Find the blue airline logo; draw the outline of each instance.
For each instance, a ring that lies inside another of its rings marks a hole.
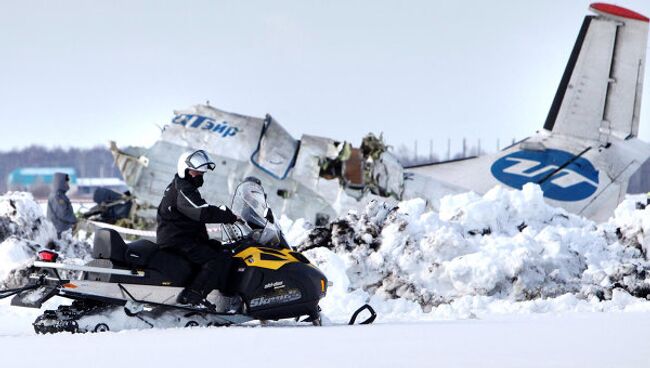
[[[545,197],[561,201],[579,201],[587,198],[596,192],[599,181],[598,170],[586,159],[581,157],[577,158],[572,153],[553,149],[547,149],[543,151],[517,151],[502,157],[493,163],[491,170],[492,175],[501,182],[511,187],[520,189],[527,183],[541,183],[540,185]],[[567,166],[561,167],[570,161]]]
[[[225,138],[234,136],[241,131],[238,127],[231,126],[228,122],[225,121],[218,123],[213,119],[204,116],[191,114],[182,114],[174,117],[172,121],[173,124],[180,125],[189,128],[199,129],[209,131],[220,135]]]

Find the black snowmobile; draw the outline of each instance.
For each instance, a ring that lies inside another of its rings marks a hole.
[[[134,205],[134,198],[129,191],[121,193],[105,188],[101,187],[96,189],[93,195],[93,201],[97,204],[81,215],[83,218],[111,224],[115,224],[118,220],[125,219],[129,219],[131,216],[131,211]]]
[[[229,240],[226,244],[233,258],[227,290],[213,291],[200,306],[178,305],[175,300],[195,271],[187,261],[147,240],[139,240],[126,244],[115,230],[101,229],[96,231],[91,262],[83,266],[57,263],[57,254],[47,250],[39,252],[39,260],[34,263],[33,283],[22,288],[0,291],[0,298],[14,295],[12,305],[38,308],[53,295],[73,299],[72,304],[45,311],[33,324],[37,333],[74,332],[92,332],[135,328],[189,326],[218,326],[245,323],[253,320],[270,321],[290,318],[317,325],[321,324],[319,301],[327,294],[328,280],[307,258],[288,245],[267,204],[263,188],[255,181],[246,181],[237,186],[231,208],[243,220],[233,225],[223,225],[223,237]],[[351,325],[361,310],[367,309],[372,316],[362,323],[371,323],[376,315],[367,304],[354,313]],[[71,280],[61,276],[72,271],[81,271],[79,279]]]

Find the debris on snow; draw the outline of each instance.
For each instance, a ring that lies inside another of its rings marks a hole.
[[[646,199],[641,196],[630,196],[621,204],[608,222],[598,225],[589,220],[545,204],[540,186],[529,184],[520,191],[497,186],[482,196],[472,193],[448,196],[442,199],[439,213],[427,210],[423,199],[401,202],[395,209],[377,201],[372,202],[360,213],[352,211],[334,221],[326,228],[301,229],[287,228],[293,239],[302,239],[297,248],[306,252],[320,268],[328,269],[333,261],[342,266],[325,273],[332,279],[348,278],[341,286],[349,293],[365,292],[365,298],[378,304],[406,302],[419,306],[416,314],[447,315],[450,308],[456,310],[456,317],[497,310],[536,310],[620,308],[645,302],[650,292],[650,264],[646,257],[650,231],[650,210],[636,204]]]
[[[9,192],[0,197],[0,289],[22,286],[27,282],[31,267],[38,251],[45,248],[52,249],[58,252],[63,262],[80,264],[90,256],[90,244],[84,240],[85,234],[79,234],[74,238],[70,231],[61,234],[61,239],[57,239],[56,231],[53,225],[45,216],[41,208],[34,200],[30,193],[18,192]]]

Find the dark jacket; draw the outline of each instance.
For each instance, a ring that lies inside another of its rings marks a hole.
[[[225,206],[218,207],[207,204],[200,194],[197,187],[188,180],[175,175],[174,179],[166,188],[157,212],[157,242],[162,247],[179,246],[206,242],[209,240],[205,223],[234,223],[238,218]]]
[[[52,186],[52,191],[48,198],[47,217],[54,225],[58,234],[71,228],[77,221],[70,201],[65,193],[69,190],[69,186],[66,180],[67,175],[64,173],[55,173]]]

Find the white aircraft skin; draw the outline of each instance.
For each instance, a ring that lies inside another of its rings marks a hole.
[[[440,198],[449,194],[471,191],[481,194],[498,185],[520,189],[525,183],[534,182],[541,186],[546,200],[551,204],[598,221],[607,219],[625,196],[629,179],[650,156],[650,145],[638,139],[638,132],[648,30],[648,18],[626,9],[606,4],[592,4],[590,8],[596,15],[586,16],[543,128],[530,137],[495,154],[468,159],[406,168],[401,167],[389,152],[383,152],[378,159],[347,160],[342,162],[342,171],[349,174],[334,178],[321,173],[322,163],[337,157],[343,145],[333,139],[303,135],[299,141],[294,139],[269,115],[264,119],[228,113],[206,105],[199,105],[176,113],[172,123],[164,128],[160,139],[150,149],[130,148],[119,150],[113,143],[112,150],[125,179],[141,202],[157,206],[164,190],[175,174],[177,158],[183,151],[205,149],[217,164],[215,171],[206,175],[202,193],[209,203],[228,205],[237,184],[247,176],[257,176],[266,188],[270,206],[291,218],[332,219],[341,211],[364,206],[372,199],[381,198],[390,202],[413,198],[425,198],[432,209],[438,209]],[[360,181],[354,170],[368,173]]]
[[[519,188],[526,182],[535,182],[541,185],[547,200],[552,204],[596,220],[606,220],[626,194],[629,178],[650,155],[650,145],[637,140],[648,30],[648,18],[625,9],[602,4],[593,4],[590,9],[598,15],[586,17],[543,129],[525,140],[496,154],[453,163],[413,168],[408,171],[442,182],[463,183],[463,188],[482,193],[498,184]]]

